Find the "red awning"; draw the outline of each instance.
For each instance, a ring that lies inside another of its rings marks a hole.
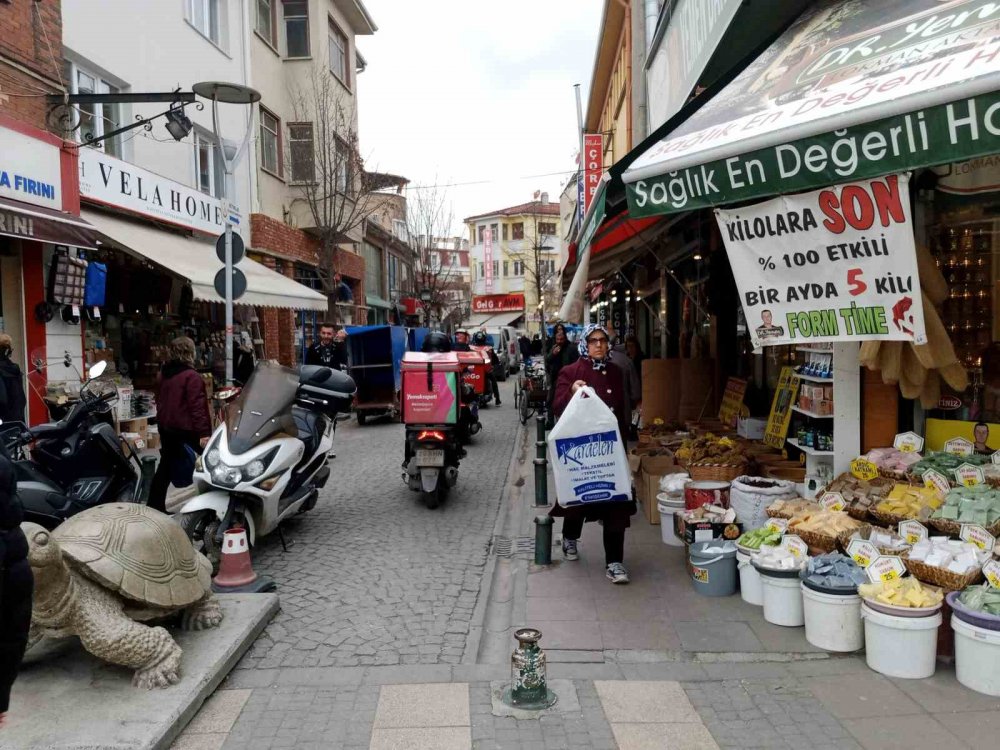
[[[18,201],[0,198],[0,235],[48,243],[93,249],[98,246],[97,240],[99,234],[94,226],[84,220],[66,213],[33,205]]]
[[[641,232],[657,223],[660,217],[631,218],[624,212],[612,217],[605,219],[597,230],[591,243],[591,259],[614,248],[623,242],[636,236]],[[569,247],[567,267],[575,265],[579,260],[577,256],[578,248],[577,243],[572,243]]]
[[[402,303],[405,314],[411,316],[417,315],[419,310],[419,301],[417,298],[409,297],[404,297],[399,300]]]

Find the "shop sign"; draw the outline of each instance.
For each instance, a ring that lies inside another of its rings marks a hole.
[[[487,226],[484,232],[484,240],[483,244],[484,254],[484,284],[486,292],[492,292],[494,283],[493,278],[493,231],[491,227]]]
[[[780,373],[765,431],[764,443],[771,447],[781,449],[784,445],[791,416],[791,406],[797,402],[796,396],[801,381],[795,374],[791,367],[783,367]]]
[[[6,198],[62,211],[60,152],[58,147],[47,142],[16,131],[0,127],[0,197]]]
[[[922,473],[921,477],[925,487],[935,489],[941,496],[945,495],[950,491],[951,485],[948,479],[942,474],[936,470],[932,469],[928,469]]]
[[[700,207],[740,201],[926,166],[957,162],[1000,152],[1000,130],[993,107],[1000,99],[996,84],[996,45],[1000,38],[1000,6],[988,0],[913,1],[856,0],[849,8],[817,3],[730,84],[661,141],[637,158],[625,174],[630,215],[636,216],[692,210]],[[883,116],[872,123],[872,112]]]
[[[967,463],[963,463],[957,468],[953,472],[956,478],[957,483],[965,487],[971,487],[985,483],[984,473],[980,467]]]
[[[730,377],[726,383],[718,417],[720,421],[732,427],[736,427],[737,419],[741,412],[747,386],[747,380],[738,378]]]
[[[846,503],[842,494],[837,492],[825,492],[820,499],[820,503],[825,509],[833,511],[843,511],[846,507]]]
[[[896,340],[926,343],[908,188],[909,176],[904,174],[837,186],[798,195],[783,196],[751,206],[715,210],[754,346],[873,340]]]
[[[603,171],[603,133],[584,133],[584,140],[584,214],[589,209],[597,193]]]
[[[904,453],[915,452],[919,452],[923,449],[924,439],[919,435],[911,431],[898,434],[894,437],[893,447]]]
[[[472,301],[472,313],[499,312],[506,312],[521,311],[525,309],[525,298],[524,294],[501,294],[497,295],[487,295],[473,296]]]
[[[854,538],[848,544],[846,550],[848,555],[862,568],[867,568],[880,554],[874,544],[866,540]]]
[[[908,544],[912,545],[928,538],[928,531],[926,527],[918,521],[910,520],[898,523],[898,534],[905,539]]]
[[[797,559],[801,560],[808,556],[808,545],[798,535],[784,535],[779,546],[787,550]]]
[[[900,578],[906,573],[905,565],[901,559],[897,556],[892,556],[879,555],[865,568],[870,581],[874,583],[883,582]]]
[[[996,589],[1000,589],[1000,561],[994,560],[989,560],[983,567],[983,572],[989,585]]]
[[[959,536],[961,540],[972,543],[981,550],[988,552],[992,552],[996,543],[996,539],[983,526],[975,524],[963,524],[960,529]]]
[[[944,445],[944,451],[950,454],[958,456],[968,456],[973,454],[974,450],[974,444],[968,439],[960,437],[956,437],[946,441]]]
[[[224,230],[227,216],[226,208],[236,208],[197,190],[91,148],[79,148],[80,195],[82,199],[119,208],[166,222],[215,235]]]
[[[879,474],[877,465],[871,461],[860,457],[851,461],[850,468],[852,475],[860,479],[867,481],[877,478]]]

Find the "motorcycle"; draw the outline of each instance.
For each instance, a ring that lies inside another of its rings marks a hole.
[[[450,425],[406,425],[407,465],[403,478],[412,491],[420,492],[423,503],[429,509],[436,509],[446,497],[448,492],[457,482],[459,461],[466,451],[461,447],[458,429]]]
[[[141,502],[141,462],[132,447],[115,432],[111,409],[118,392],[96,393],[94,382],[106,369],[107,363],[101,360],[89,369],[87,381],[81,389],[79,399],[59,421],[28,428],[23,422],[8,422],[0,426],[0,438],[13,460],[18,495],[24,509],[24,518],[51,530],[73,515],[100,504],[119,501]]]
[[[194,479],[199,493],[181,509],[179,520],[186,533],[214,563],[218,563],[223,532],[237,526],[245,528],[251,548],[260,537],[273,533],[289,517],[312,510],[330,475],[329,459],[337,422],[348,418],[356,387],[351,376],[325,366],[305,365],[297,370],[269,363],[260,363],[242,390],[227,407],[225,421],[215,430],[195,468]]]
[[[491,386],[491,381],[494,376],[495,368],[493,361],[494,353],[492,347],[485,345],[471,345],[471,350],[483,358],[485,365],[481,370],[477,368],[477,377],[481,379],[481,383],[476,384],[477,397],[480,408],[485,408],[493,402],[493,394]]]

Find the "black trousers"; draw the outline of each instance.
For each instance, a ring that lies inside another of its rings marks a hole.
[[[33,583],[33,575],[27,560],[21,560],[0,571],[0,714],[8,710],[11,688],[16,678],[26,646],[31,618]]]
[[[495,403],[498,405],[501,403],[500,398],[498,382],[496,375],[492,373],[488,375],[488,379],[493,395]]]
[[[603,541],[606,559],[606,565],[623,562],[624,554],[624,543],[625,529],[616,530],[603,526]],[[582,515],[577,517],[565,517],[563,523],[563,537],[567,539],[578,540],[582,534],[584,519]]]
[[[184,444],[189,445],[196,453],[200,452],[200,438],[193,432],[168,430],[161,427],[160,432],[161,447],[160,452],[160,461],[151,483],[148,506],[162,512],[166,512],[165,506],[166,496],[171,480],[173,468],[177,463],[184,460]]]

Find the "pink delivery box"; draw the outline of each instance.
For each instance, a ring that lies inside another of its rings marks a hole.
[[[402,381],[403,421],[407,424],[457,424],[460,408],[459,399],[460,367],[456,353],[436,353],[406,352],[401,363]]]

